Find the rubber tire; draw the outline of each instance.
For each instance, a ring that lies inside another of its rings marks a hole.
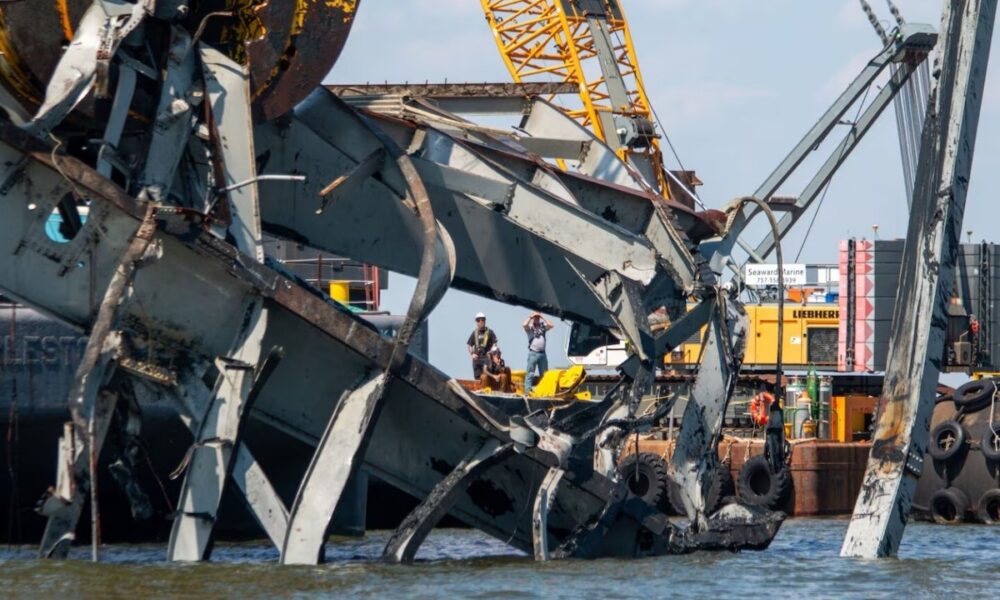
[[[618,469],[629,489],[629,496],[638,497],[651,506],[663,509],[666,500],[669,480],[665,461],[658,455],[647,452],[642,452],[637,455],[632,453],[620,462]],[[638,478],[636,464],[638,460]]]
[[[994,382],[990,379],[981,379],[967,382],[954,391],[952,397],[956,409],[962,410],[966,414],[976,412],[990,405],[995,389]]]
[[[980,498],[977,504],[977,519],[983,523],[990,525],[1000,525],[1000,488],[993,488],[985,492]]]
[[[940,489],[930,497],[929,508],[933,521],[940,524],[955,524],[964,521],[970,506],[968,496],[962,491],[955,487]]]
[[[1000,422],[994,422],[991,427],[987,427],[980,441],[980,448],[985,459],[991,462],[1000,463],[1000,451],[993,446],[993,428],[1000,432]]]
[[[928,448],[929,454],[936,460],[942,462],[947,462],[959,455],[963,451],[968,435],[964,426],[953,419],[948,419],[938,424],[931,432]],[[951,446],[945,447],[940,443],[950,434],[953,440]]]
[[[784,466],[776,473],[772,473],[770,465],[765,456],[757,455],[745,462],[739,472],[736,485],[740,499],[749,504],[774,509],[781,504],[790,488],[791,476],[788,467]]]
[[[715,477],[710,480],[709,487],[706,497],[706,515],[710,515],[720,508],[724,498],[733,494],[733,479],[728,467],[720,464],[716,466]],[[668,492],[669,507],[674,514],[682,516],[686,515],[680,493],[680,487],[675,484],[669,486]]]

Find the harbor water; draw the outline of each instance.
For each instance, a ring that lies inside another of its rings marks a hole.
[[[996,561],[1000,530],[984,526],[938,526],[922,523],[909,523],[899,558],[880,560],[841,559],[837,556],[848,523],[847,519],[794,519],[787,521],[767,552],[707,553],[636,560],[564,560],[541,564],[474,530],[448,529],[434,531],[418,554],[418,562],[412,566],[386,565],[377,560],[390,532],[374,532],[362,539],[338,539],[327,545],[327,564],[308,567],[284,567],[276,564],[277,551],[261,543],[217,545],[212,563],[170,564],[163,561],[163,545],[116,545],[103,548],[102,564],[88,563],[89,548],[77,547],[68,561],[40,561],[33,558],[34,547],[0,549],[1,597],[179,597],[242,598],[300,597],[452,598],[650,598],[668,597],[715,598],[739,597],[798,598],[945,598],[996,597],[994,583],[1000,575],[1000,562]]]

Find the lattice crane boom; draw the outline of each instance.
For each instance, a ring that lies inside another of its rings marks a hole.
[[[515,82],[544,81],[569,82],[578,85],[578,99],[563,107],[567,114],[592,130],[645,177],[648,183],[664,196],[668,195],[661,151],[654,124],[654,116],[644,87],[627,21],[618,0],[480,0],[501,55]]]

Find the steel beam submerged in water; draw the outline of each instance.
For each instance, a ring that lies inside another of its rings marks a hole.
[[[333,60],[342,40],[317,37],[317,23],[355,10],[355,2],[308,8],[295,38],[318,47],[317,56],[293,51],[290,68],[273,71],[271,79],[228,38],[257,58],[270,56],[247,31],[214,32],[202,28],[215,14],[200,6],[190,29],[177,2],[94,0],[52,72],[44,102],[22,128],[0,122],[0,285],[8,294],[90,333],[69,401],[72,415],[62,440],[57,481],[41,505],[49,520],[41,551],[44,556],[65,556],[89,493],[95,557],[101,530],[95,467],[114,414],[135,399],[172,405],[195,439],[176,475],[185,477],[167,553],[172,560],[208,559],[223,491],[232,482],[287,564],[322,561],[326,529],[350,479],[362,468],[424,500],[393,537],[384,555],[390,560],[411,560],[427,532],[446,511],[540,559],[564,556],[639,556],[709,549],[765,548],[784,516],[731,503],[707,515],[702,492],[742,352],[745,316],[732,292],[700,258],[699,241],[725,232],[681,206],[664,204],[612,151],[553,107],[535,99],[523,126],[531,138],[515,139],[466,124],[441,110],[417,103],[406,121],[358,113],[321,88],[307,97],[319,68]],[[567,415],[492,405],[407,351],[416,331],[453,281],[469,290],[616,329],[633,344],[622,382],[601,400]],[[713,334],[689,406],[700,411],[682,426],[674,477],[681,482],[689,524],[674,526],[658,509],[628,495],[615,463],[626,437],[657,418],[635,414],[649,389],[656,358],[707,324]],[[262,250],[262,230],[418,276],[416,291],[395,340],[386,340],[371,326],[267,262]],[[275,491],[243,434],[251,417],[317,447],[293,502],[287,506]],[[68,117],[90,91],[112,102],[97,154],[58,140],[92,138],[88,127]],[[158,73],[133,55],[144,35],[165,49]],[[661,308],[677,320],[665,332],[653,333],[646,317]],[[70,223],[64,240],[48,236],[45,224],[55,211]],[[261,14],[270,36],[283,22],[270,1]],[[566,173],[538,156],[580,161],[579,174]],[[292,194],[270,192],[259,183],[280,180]],[[702,308],[682,317],[689,298],[701,300]],[[111,69],[118,69],[118,88],[111,93]]]
[[[203,381],[218,357],[228,357],[253,305],[267,307],[269,325],[260,336],[260,348],[284,348],[285,356],[256,392],[253,415],[315,445],[323,436],[326,423],[341,399],[357,388],[360,374],[387,371],[393,345],[361,320],[331,305],[280,274],[245,257],[171,208],[161,208],[129,198],[76,159],[51,154],[51,148],[6,125],[1,130],[6,196],[0,207],[0,279],[12,295],[90,330],[95,313],[88,299],[111,282],[122,254],[139,231],[143,215],[150,210],[157,227],[150,244],[156,250],[138,266],[121,308],[122,340],[113,350],[116,362],[127,358],[159,366],[173,374],[169,381],[133,377],[138,394],[156,395],[176,403],[181,414],[193,414],[192,398],[211,393]],[[464,494],[451,495],[451,514],[526,551],[531,549],[532,492],[551,468],[566,468],[571,458],[576,463],[558,486],[557,501],[547,516],[549,544],[555,549],[579,536],[578,527],[595,519],[612,502],[617,486],[585,465],[592,457],[546,451],[541,443],[559,429],[511,424],[511,419],[453,385],[444,374],[407,355],[387,383],[382,414],[372,423],[363,463],[374,473],[409,492],[427,497],[441,481],[443,468],[449,472],[486,443],[515,444],[518,430],[536,430],[536,443],[526,445],[470,482]],[[593,555],[636,555],[692,550],[702,543],[681,533],[648,507],[626,503],[598,539],[626,537],[632,542],[589,546]],[[42,220],[73,187],[91,198],[90,217],[69,245],[60,245],[46,236]],[[746,537],[758,546],[767,543],[781,521],[770,519]],[[597,427],[608,404],[596,404],[581,424]],[[209,521],[213,514],[191,516]]]
[[[996,0],[946,1],[942,21],[941,53],[936,61],[933,86],[923,134],[894,315],[880,412],[868,465],[841,555],[871,558],[896,555],[901,541],[918,479],[922,471],[938,378],[941,370],[947,320],[946,314],[957,256],[997,4]]]

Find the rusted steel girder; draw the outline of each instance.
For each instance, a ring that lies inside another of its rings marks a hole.
[[[927,446],[929,425],[942,360],[947,320],[946,315],[960,237],[997,4],[996,0],[947,0],[944,5],[939,56],[936,60],[931,100],[924,127],[915,188],[904,251],[878,420],[867,469],[840,555],[871,558],[896,555],[903,534]]]

